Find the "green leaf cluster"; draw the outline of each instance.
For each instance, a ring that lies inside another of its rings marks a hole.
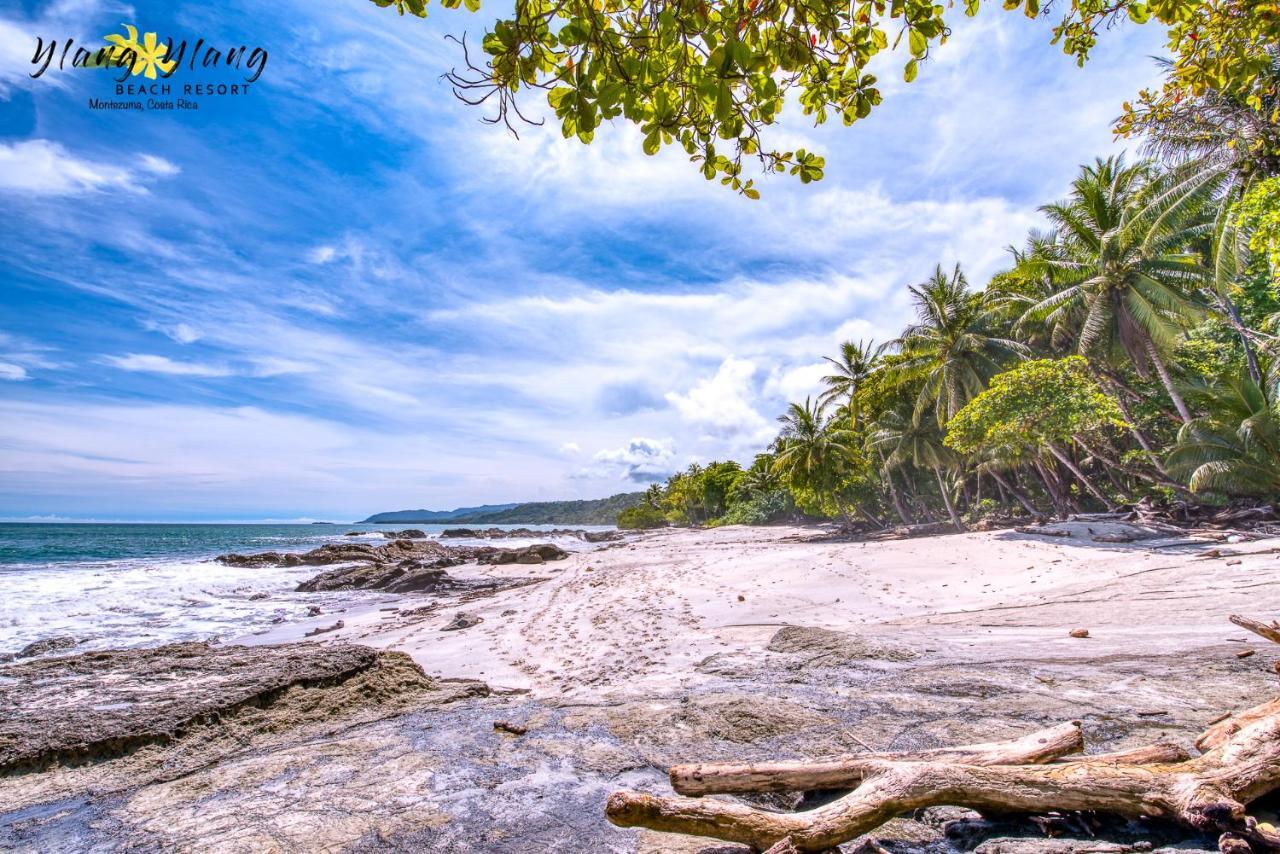
[[[945,444],[962,453],[986,451],[1008,452],[1036,448],[1051,443],[1060,444],[1109,426],[1124,428],[1126,424],[1116,402],[1104,393],[1090,373],[1087,361],[1078,355],[1061,359],[1039,359],[1026,361],[992,379],[989,387],[963,407],[947,424]]]

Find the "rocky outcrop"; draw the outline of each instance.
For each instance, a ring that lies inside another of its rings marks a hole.
[[[425,532],[419,529],[406,529],[401,531],[381,532],[384,537],[390,539],[425,539],[429,536]]]
[[[324,572],[298,585],[295,589],[299,592],[315,592],[356,589],[375,589],[396,593],[440,592],[458,589],[461,585],[434,561],[411,560],[394,563],[379,563],[346,567]]]
[[[278,567],[319,566],[343,563],[392,563],[411,559],[443,567],[461,564],[473,558],[473,550],[445,546],[430,540],[398,539],[384,545],[376,546],[364,543],[343,543],[326,545],[301,554],[272,552],[257,553],[249,555],[229,554],[216,557],[217,562],[230,566],[245,567]]]
[[[568,552],[557,546],[545,543],[532,545],[516,549],[490,549],[477,554],[477,560],[481,563],[496,565],[511,564],[539,564],[549,561],[563,560],[569,556]]]
[[[78,764],[126,754],[146,745],[172,741],[190,729],[250,705],[261,707],[290,686],[316,687],[337,684],[374,666],[381,654],[370,648],[351,645],[295,644],[263,647],[211,646],[201,643],[183,643],[151,648],[104,651],[6,666],[0,684],[0,707],[10,710],[0,718],[0,773],[38,769],[53,764]]]

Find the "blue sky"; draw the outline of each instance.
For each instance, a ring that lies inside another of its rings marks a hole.
[[[677,150],[646,158],[632,128],[606,127],[590,148],[562,139],[555,127],[531,128],[517,141],[453,98],[439,76],[460,58],[444,33],[479,33],[493,14],[435,10],[430,20],[403,19],[364,0],[122,4],[90,0],[5,4],[0,6],[0,250],[0,517],[135,519],[359,518],[378,510],[609,495],[634,489],[693,460],[749,456],[773,434],[776,414],[815,389],[822,358],[846,338],[891,338],[909,316],[904,287],[957,260],[980,283],[1038,221],[1036,206],[1062,195],[1079,162],[1122,149],[1108,129],[1123,100],[1155,80],[1159,32],[1135,27],[1109,33],[1084,70],[1048,45],[1047,25],[991,9],[956,24],[954,36],[909,86],[886,70],[884,105],[858,126],[813,128],[793,109],[771,135],[779,146],[816,148],[827,156],[827,179],[807,186],[781,176],[765,180],[763,200],[752,203],[700,178]],[[102,72],[69,71],[28,78],[37,36],[97,43],[123,23],[216,45],[263,45],[270,61],[248,96],[199,99],[199,111],[104,113],[86,105],[111,89]]]

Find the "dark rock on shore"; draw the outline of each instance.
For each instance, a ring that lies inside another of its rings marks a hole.
[[[455,631],[465,629],[482,623],[484,619],[477,615],[467,612],[458,612],[451,621],[442,628],[441,631]]]
[[[419,529],[406,529],[402,531],[382,532],[383,537],[390,539],[425,539],[429,536],[425,532]]]
[[[493,549],[477,554],[477,560],[481,563],[496,565],[511,564],[539,564],[549,561],[562,560],[569,556],[568,552],[552,544],[536,544],[516,549]]]
[[[580,534],[585,542],[591,543],[610,542],[622,540],[625,535],[620,531],[612,530],[614,531],[584,531]]]

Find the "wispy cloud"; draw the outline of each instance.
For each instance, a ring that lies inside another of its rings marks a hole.
[[[121,370],[177,376],[208,377],[223,377],[232,376],[235,372],[226,366],[173,360],[165,356],[146,354],[131,354],[120,356],[107,356],[105,362]]]
[[[0,189],[37,195],[63,196],[116,189],[134,193],[147,193],[144,174],[151,176],[168,176],[176,173],[177,169],[160,158],[150,158],[157,164],[164,164],[174,171],[162,171],[144,161],[139,169],[75,156],[59,143],[44,139],[34,139],[11,143],[0,142]]]

